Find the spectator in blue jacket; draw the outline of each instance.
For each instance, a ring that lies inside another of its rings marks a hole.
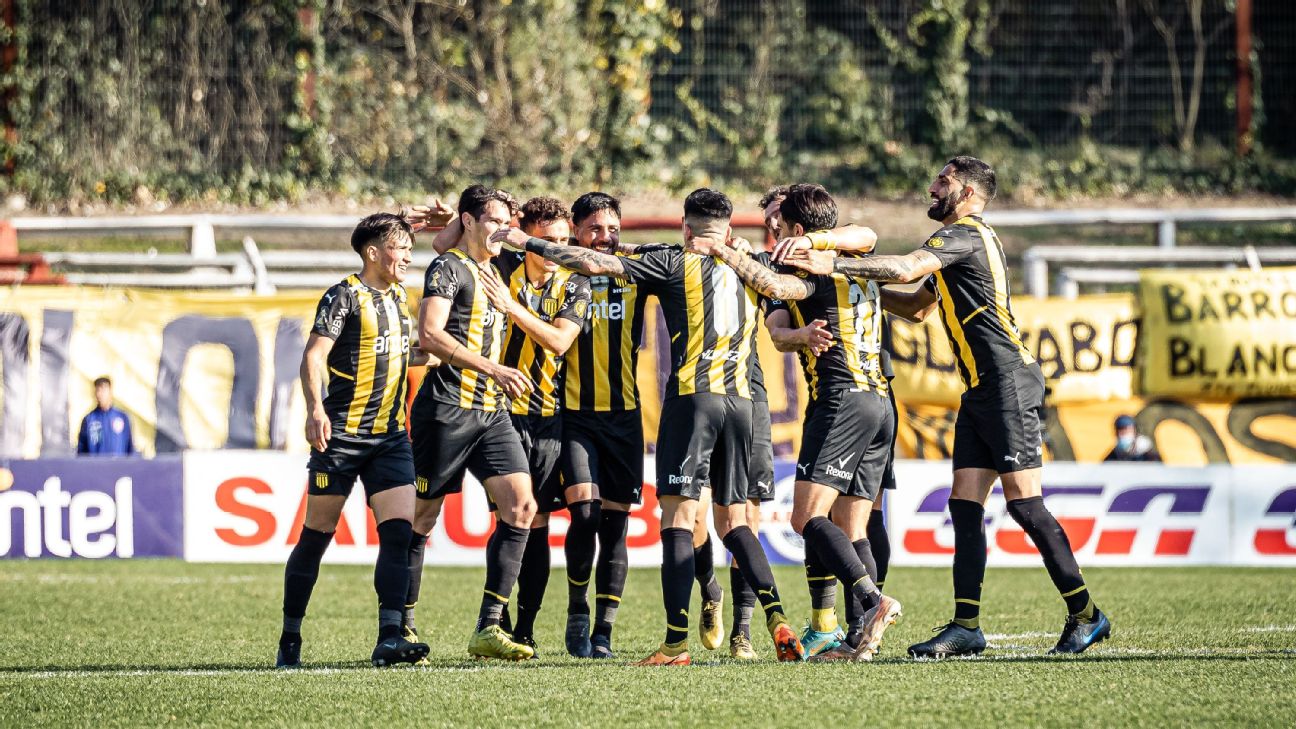
[[[95,380],[94,384],[97,407],[83,419],[78,439],[77,451],[78,455],[96,455],[119,456],[131,455],[135,453],[129,419],[125,413],[113,405],[112,383],[108,377],[100,377]]]

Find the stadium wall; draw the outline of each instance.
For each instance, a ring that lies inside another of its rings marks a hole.
[[[193,562],[283,563],[299,534],[308,487],[303,456],[269,451],[189,451],[182,456],[153,459],[52,459],[0,462],[0,556],[7,558],[66,557],[103,558],[180,557]],[[1152,464],[1055,464],[1045,469],[1044,497],[1064,527],[1083,566],[1266,565],[1296,567],[1296,466],[1169,467]],[[948,566],[952,549],[952,534],[945,505],[951,485],[948,462],[897,462],[898,489],[887,496],[886,509],[895,565]],[[463,494],[448,498],[428,552],[429,565],[482,565],[491,522],[482,489],[470,477]],[[764,507],[760,537],[774,564],[800,564],[803,544],[789,526],[795,463],[781,458],[776,461],[777,497]],[[326,561],[337,563],[372,563],[378,550],[376,530],[358,489],[347,504]],[[1007,514],[1003,497],[996,489],[987,506],[987,534],[992,566],[1034,566],[1039,558],[1030,542]],[[655,489],[646,482],[643,504],[632,513],[628,542],[630,563],[636,566],[658,566],[661,558]],[[552,523],[551,545],[561,547],[567,523],[564,512],[557,512]],[[653,474],[652,457],[647,458],[644,472]],[[553,557],[562,564],[561,549]]]

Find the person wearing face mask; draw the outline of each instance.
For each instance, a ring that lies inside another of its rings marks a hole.
[[[1104,462],[1161,462],[1162,458],[1156,449],[1155,444],[1150,437],[1138,433],[1134,418],[1129,415],[1120,415],[1115,421],[1116,445],[1105,458]]]

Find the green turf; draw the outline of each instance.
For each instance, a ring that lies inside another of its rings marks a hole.
[[[551,581],[550,606],[541,614],[539,640],[544,660],[520,665],[472,662],[464,651],[481,586],[481,570],[428,568],[419,624],[433,647],[433,667],[378,670],[367,667],[375,610],[369,569],[325,565],[304,630],[306,671],[272,672],[282,571],[277,566],[213,566],[174,562],[0,561],[0,726],[126,726],[170,724],[348,726],[642,726],[921,726],[1292,725],[1296,688],[1296,569],[1090,569],[1086,577],[1115,623],[1115,638],[1080,657],[1045,657],[1062,622],[1060,603],[1042,569],[992,570],[986,579],[984,623],[993,648],[982,659],[920,664],[902,659],[903,646],[925,637],[948,613],[948,570],[896,569],[887,588],[905,603],[905,616],[887,635],[882,656],[871,665],[777,665],[763,629],[754,638],[763,660],[754,664],[734,663],[724,654],[696,650],[693,668],[637,669],[624,665],[656,647],[662,623],[657,572],[633,569],[616,633],[617,661],[596,663],[560,657],[565,583],[559,571]],[[797,569],[779,568],[777,575],[794,620],[809,612],[803,579]]]

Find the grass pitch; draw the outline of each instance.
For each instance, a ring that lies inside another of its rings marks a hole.
[[[428,568],[418,618],[423,635],[432,645],[433,667],[378,670],[368,666],[376,616],[370,569],[325,565],[304,629],[303,671],[272,671],[279,621],[282,569],[266,565],[197,565],[171,561],[0,561],[0,726],[277,725],[350,726],[701,726],[1071,726],[1220,724],[1292,726],[1296,701],[1296,570],[1227,568],[1090,569],[1085,576],[1114,623],[1114,638],[1079,657],[1045,657],[1063,623],[1063,608],[1042,569],[991,570],[985,583],[983,624],[992,647],[983,658],[919,664],[902,658],[904,648],[944,621],[949,610],[949,575],[946,569],[895,569],[887,590],[903,600],[906,610],[873,665],[779,665],[763,628],[753,636],[762,660],[752,665],[695,647],[693,668],[637,669],[624,665],[654,649],[663,631],[658,573],[650,569],[632,570],[615,637],[616,662],[570,660],[562,648],[566,580],[555,570],[538,634],[543,660],[517,665],[471,661],[464,651],[481,590],[482,570]],[[794,621],[808,616],[808,599],[800,570],[780,567],[776,575]]]

